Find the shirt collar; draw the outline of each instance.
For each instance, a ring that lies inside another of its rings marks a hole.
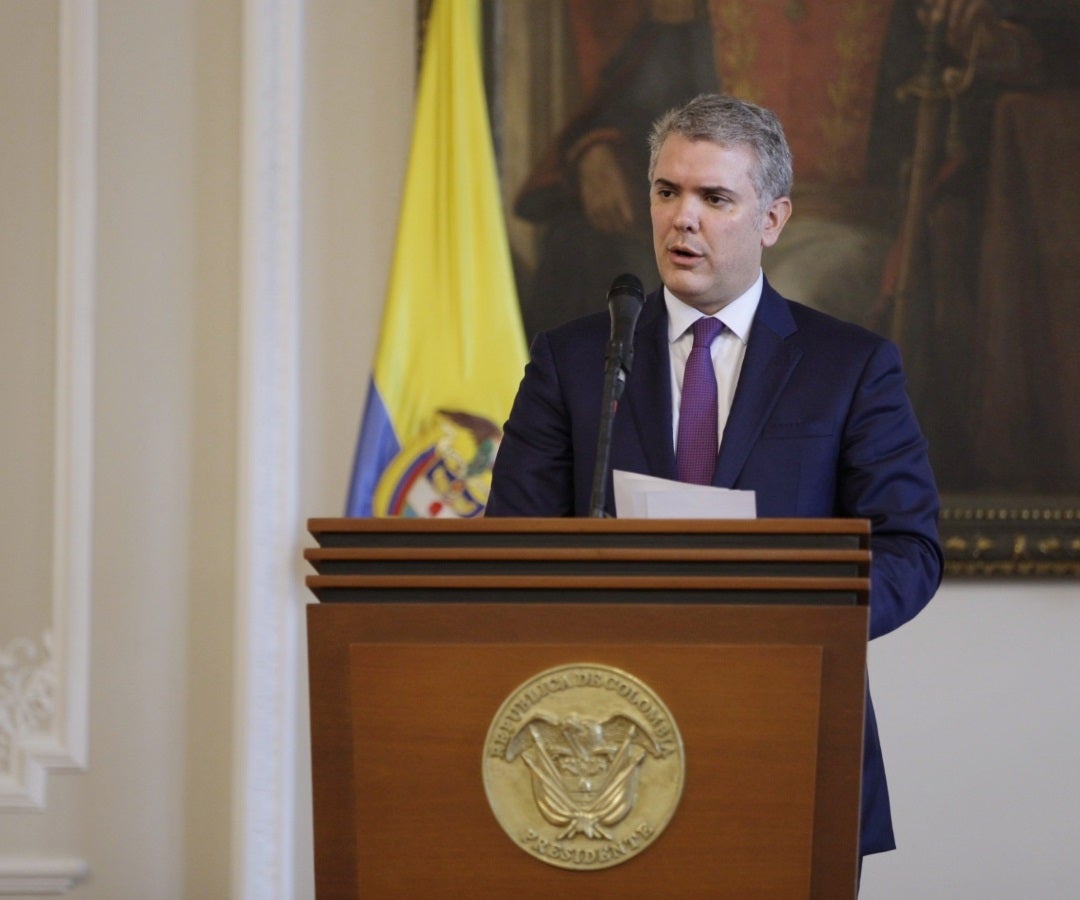
[[[748,341],[752,324],[763,290],[763,273],[759,270],[758,277],[748,290],[728,304],[713,316],[719,320],[744,344]],[[681,301],[665,285],[664,298],[668,316],[668,342],[673,342],[683,335],[702,314],[699,310]]]

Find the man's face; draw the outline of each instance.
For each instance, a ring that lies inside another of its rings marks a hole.
[[[758,277],[763,248],[774,245],[790,213],[789,198],[776,199],[763,214],[750,175],[756,161],[754,151],[743,145],[726,146],[705,140],[692,140],[674,133],[665,140],[657,157],[650,193],[654,247],[659,271],[665,285],[682,301],[711,315],[746,291]]]

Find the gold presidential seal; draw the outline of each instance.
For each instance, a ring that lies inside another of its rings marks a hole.
[[[684,780],[684,753],[681,737],[671,713],[655,693],[634,676],[607,665],[582,663],[560,666],[535,675],[511,693],[493,719],[484,745],[483,776],[488,801],[501,827],[520,848],[545,863],[567,869],[596,870],[620,864],[650,846],[670,820],[678,804]]]

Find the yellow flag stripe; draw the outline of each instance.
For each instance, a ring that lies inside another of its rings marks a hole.
[[[527,356],[497,179],[481,73],[478,35],[479,9],[476,0],[435,0],[427,32],[410,157],[388,295],[375,364],[375,382],[400,442],[405,445],[436,409],[462,409],[490,419],[500,428],[507,415]]]

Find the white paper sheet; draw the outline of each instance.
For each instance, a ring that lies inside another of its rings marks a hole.
[[[613,475],[616,516],[622,518],[676,519],[683,518],[706,519],[756,519],[756,497],[754,491],[732,490],[703,485],[694,485],[615,469]]]

